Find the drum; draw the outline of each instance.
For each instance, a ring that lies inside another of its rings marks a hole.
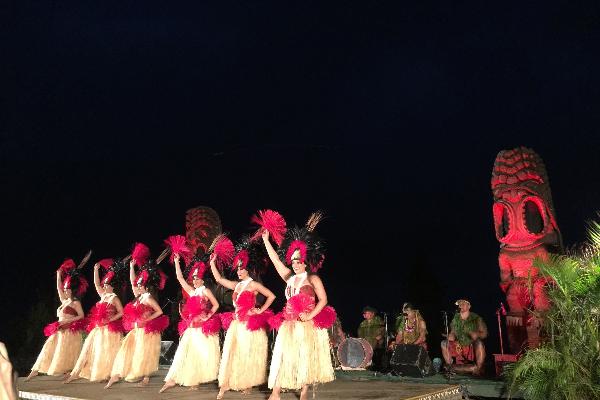
[[[348,337],[339,344],[337,351],[337,356],[342,369],[363,369],[369,365],[370,365],[373,355],[373,350],[368,341],[362,338],[356,338]]]

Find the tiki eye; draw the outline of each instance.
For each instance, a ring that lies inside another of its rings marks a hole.
[[[495,221],[495,225],[497,236],[501,239],[507,236],[510,230],[510,224],[509,211],[506,206],[500,203],[495,203],[493,209]]]
[[[538,203],[531,200],[527,200],[524,204],[523,213],[524,211],[524,218],[527,230],[531,233],[535,234],[539,234],[543,232],[544,226],[544,222]]]

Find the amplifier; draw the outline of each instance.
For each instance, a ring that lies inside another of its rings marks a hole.
[[[389,363],[393,370],[400,375],[415,377],[423,377],[430,374],[432,365],[427,350],[421,346],[415,345],[396,345]]]

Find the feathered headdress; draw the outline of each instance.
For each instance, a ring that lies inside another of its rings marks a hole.
[[[204,275],[207,269],[208,269],[207,264],[203,261],[198,260],[200,261],[195,261],[192,265],[187,274],[187,279],[188,281],[192,281],[194,279],[204,279]]]
[[[286,222],[282,215],[275,211],[267,209],[258,211],[258,213],[251,218],[251,222],[259,225],[259,228],[252,237],[251,240],[258,240],[265,230],[269,232],[270,236],[278,246],[280,246],[284,238],[287,229],[286,226]]]
[[[164,289],[167,277],[165,273],[157,266],[154,260],[150,259],[142,266],[140,274],[136,277],[136,285],[160,290]]]
[[[87,279],[81,275],[81,269],[76,267],[75,262],[71,259],[66,259],[61,265],[58,269],[62,272],[63,280],[63,290],[70,289],[77,297],[81,297],[86,291],[89,285]]]
[[[101,284],[109,284],[113,287],[116,288],[120,287],[124,283],[128,268],[126,263],[124,260],[107,258],[101,260],[98,262],[106,272],[101,280]]]
[[[236,253],[231,266],[232,270],[241,269],[246,269],[255,274],[255,275],[259,275],[265,272],[268,258],[264,244],[252,240],[249,236],[241,240],[235,247]]]
[[[297,227],[287,230],[286,234],[278,250],[280,258],[284,259],[287,265],[291,264],[293,260],[298,260],[308,266],[312,272],[318,271],[322,266],[325,256],[325,251],[324,244],[320,238],[316,235],[315,230],[316,227],[323,217],[322,212],[318,211],[310,216],[305,226],[301,228]]]

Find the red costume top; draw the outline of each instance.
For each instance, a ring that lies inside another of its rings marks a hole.
[[[232,299],[235,309],[235,313],[224,313],[220,314],[223,328],[227,330],[230,324],[233,319],[243,322],[248,330],[253,331],[267,328],[269,319],[273,317],[273,314],[271,310],[266,310],[260,314],[251,314],[250,311],[256,309],[256,292],[247,290],[246,289],[252,280],[252,278],[239,282],[236,286],[232,295]]]
[[[45,336],[50,336],[54,334],[60,330],[64,330],[68,329],[73,333],[80,332],[84,330],[86,325],[86,320],[82,318],[82,319],[75,321],[67,323],[61,323],[60,318],[66,316],[78,316],[77,312],[74,308],[69,305],[73,302],[69,299],[65,301],[58,307],[57,312],[57,316],[60,320],[49,324],[45,326],[43,331]]]
[[[194,291],[187,300],[181,312],[181,319],[178,325],[178,331],[181,336],[187,328],[202,328],[202,332],[206,335],[218,334],[221,326],[220,319],[214,316],[206,319],[210,312],[212,305],[210,301],[204,294],[205,286],[201,286],[201,287],[194,289]]]
[[[121,318],[113,321],[109,321],[117,314],[117,308],[110,302],[117,296],[113,293],[106,293],[101,296],[101,300],[94,305],[88,314],[88,323],[86,329],[90,333],[94,328],[99,327],[108,326],[108,329],[112,332],[123,332],[123,327]]]
[[[129,303],[124,307],[123,324],[124,329],[128,331],[137,328],[144,328],[146,333],[160,333],[166,329],[169,324],[169,320],[167,316],[161,315],[153,319],[148,321],[147,318],[154,313],[154,308],[141,302],[151,296],[149,293],[144,293],[139,298],[134,301]]]

